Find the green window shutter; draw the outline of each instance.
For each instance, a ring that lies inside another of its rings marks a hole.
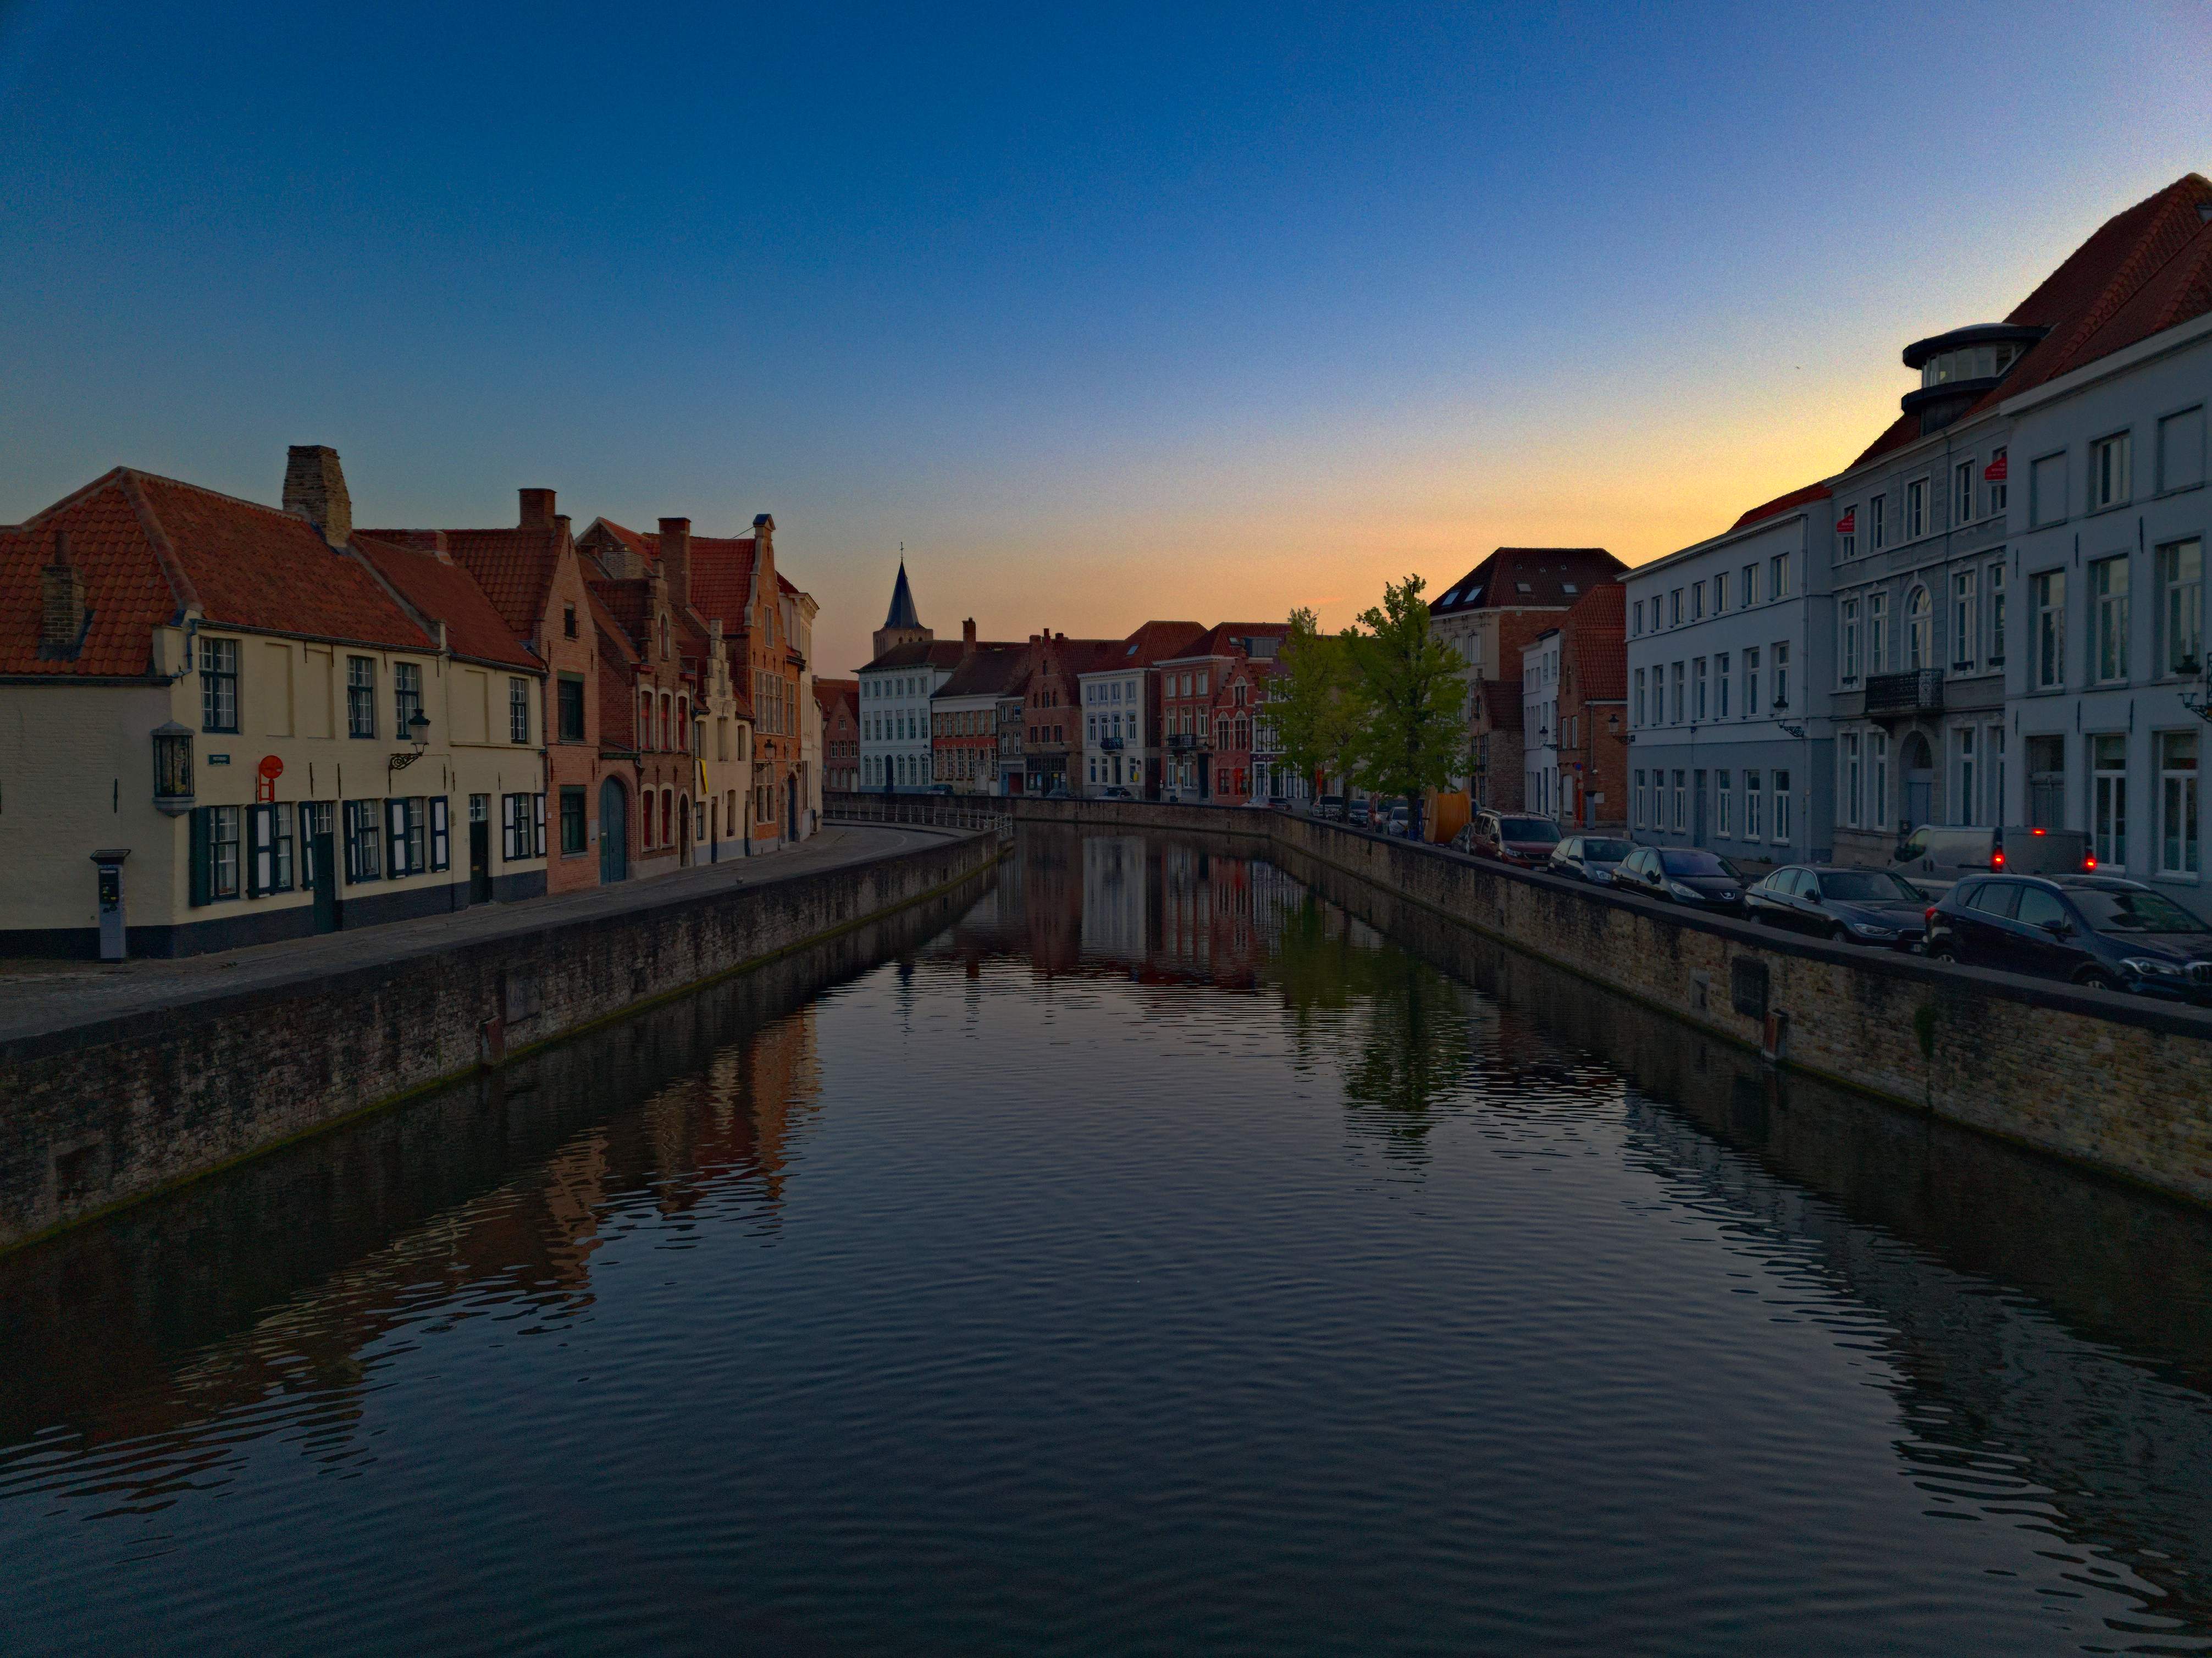
[[[434,871],[445,871],[450,866],[448,809],[448,798],[441,796],[429,798],[430,866]]]
[[[189,903],[192,906],[204,906],[210,902],[210,871],[211,857],[210,829],[212,808],[196,808],[189,813]]]

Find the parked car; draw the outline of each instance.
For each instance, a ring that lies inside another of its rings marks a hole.
[[[1703,848],[1637,847],[1615,871],[1613,884],[1623,890],[1704,910],[1729,914],[1741,913],[1745,884],[1739,872],[1725,859]]]
[[[1389,807],[1382,822],[1382,827],[1386,834],[1402,838],[1411,834],[1410,815],[1405,804],[1397,804]]]
[[[1064,799],[1071,798],[1070,792],[1066,779],[1054,779],[1045,792],[1042,798],[1049,799]]]
[[[1634,850],[1633,843],[1625,839],[1578,835],[1564,839],[1551,853],[1547,865],[1553,872],[1579,878],[1595,884],[1610,884],[1620,864]]]
[[[1889,868],[1926,890],[1939,892],[1971,872],[2052,875],[2094,872],[2097,867],[2084,831],[2021,828],[2005,829],[1925,825],[1913,830],[1898,844]]]
[[[1131,790],[1126,786],[1109,786],[1102,790],[1098,798],[1103,799],[1129,801],[1136,798]]]
[[[1929,954],[1941,958],[2109,989],[2212,1004],[2212,931],[2205,922],[2142,884],[2115,877],[1999,877],[1962,880],[1927,912]]]
[[[1745,904],[1748,918],[1838,941],[1905,950],[1918,949],[1925,937],[1928,895],[1892,871],[1819,865],[1788,865],[1776,870],[1746,891]]]
[[[1364,799],[1349,802],[1344,808],[1343,819],[1349,826],[1364,829],[1370,825],[1370,804]]]
[[[1345,799],[1341,794],[1323,794],[1316,798],[1310,809],[1312,815],[1327,821],[1343,821],[1345,815]]]
[[[1477,812],[1454,842],[1460,849],[1525,868],[1544,867],[1561,838],[1557,824],[1548,818],[1486,808]]]

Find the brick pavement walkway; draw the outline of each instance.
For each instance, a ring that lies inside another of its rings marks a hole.
[[[740,859],[645,879],[507,904],[490,904],[373,927],[177,959],[144,959],[119,963],[74,963],[19,958],[0,960],[0,1041],[8,1041],[137,1012],[152,1013],[192,1002],[321,976],[333,970],[404,960],[474,940],[532,932],[545,926],[660,904],[681,896],[765,886],[954,838],[953,833],[924,827],[830,824],[799,846],[754,859]]]

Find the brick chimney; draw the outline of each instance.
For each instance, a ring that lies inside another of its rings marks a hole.
[[[283,495],[283,508],[310,522],[332,547],[343,546],[350,539],[353,525],[349,496],[337,451],[324,446],[292,446],[289,449]]]
[[[68,531],[57,530],[53,562],[41,568],[41,613],[39,656],[43,659],[74,657],[88,618],[82,572],[71,562]]]
[[[975,621],[972,617],[964,620],[963,623],[963,658],[973,655],[975,652],[977,645],[977,632]]]
[[[689,604],[690,597],[690,521],[688,518],[663,518],[659,520],[660,567],[667,582],[672,603],[679,605]]]
[[[556,491],[552,489],[525,488],[520,490],[520,527],[527,530],[549,530],[556,526]]]

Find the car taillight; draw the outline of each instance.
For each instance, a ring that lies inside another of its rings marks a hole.
[[[2086,872],[2094,872],[2097,866],[2097,861],[2093,853],[2086,855],[2083,867]]]
[[[1931,927],[1937,913],[1937,906],[1930,905],[1924,909],[1923,915],[1923,926]]]
[[[2005,864],[2005,855],[2001,847],[1993,849],[1991,865],[1992,870],[2002,870]]]

